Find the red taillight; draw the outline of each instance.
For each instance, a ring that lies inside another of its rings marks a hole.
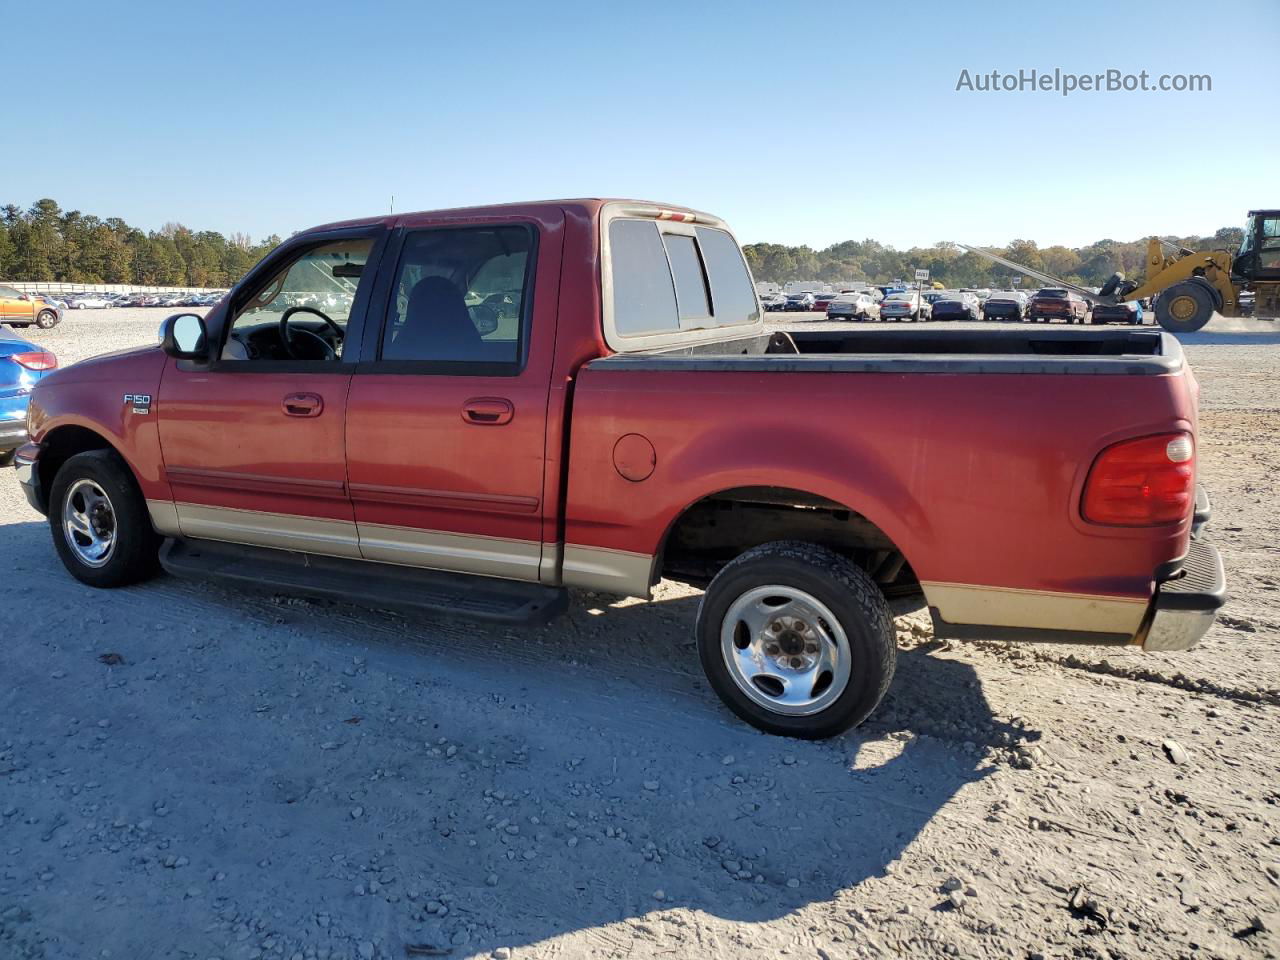
[[[35,371],[44,371],[51,370],[57,367],[57,359],[53,353],[41,351],[11,354],[10,359],[27,369]]]
[[[1181,432],[1156,435],[1119,443],[1105,449],[1094,462],[1085,485],[1082,507],[1083,518],[1092,523],[1120,526],[1147,526],[1179,522],[1191,515],[1194,499],[1195,466],[1193,437],[1188,433]]]

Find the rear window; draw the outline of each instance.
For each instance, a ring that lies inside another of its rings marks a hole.
[[[693,233],[663,231],[654,220],[613,219],[609,225],[613,323],[617,334],[624,337],[678,332],[682,328],[720,327],[752,323],[759,319],[759,301],[737,244],[727,232],[709,227],[697,227]]]
[[[678,234],[664,234],[663,238],[674,279],[680,320],[703,319],[710,317],[711,312],[705,274],[695,238]]]
[[[612,271],[614,325],[619,335],[628,336],[675,331],[679,329],[674,286],[664,247],[655,222],[650,221],[616,219],[610,223],[609,234]]]

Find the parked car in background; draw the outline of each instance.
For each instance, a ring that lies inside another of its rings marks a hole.
[[[1135,300],[1116,304],[1095,304],[1090,315],[1092,324],[1119,323],[1126,323],[1132,325],[1141,325],[1144,321],[1144,311],[1141,303]]]
[[[983,320],[990,321],[1007,320],[1021,322],[1026,316],[1028,299],[1026,295],[1018,291],[996,291],[981,304],[981,316]]]
[[[42,329],[48,329],[57,325],[63,317],[63,310],[34,295],[24,293],[12,287],[0,286],[0,323],[13,327],[27,327],[33,324]]]
[[[27,441],[26,419],[30,393],[35,384],[48,372],[57,366],[56,356],[42,347],[20,338],[10,329],[0,324],[0,464],[8,464],[12,458],[13,451]]]
[[[823,312],[825,313],[830,303],[836,299],[837,294],[833,293],[819,293],[814,295],[814,301],[810,308],[812,311]]]
[[[930,304],[933,320],[973,321],[979,318],[981,307],[977,296],[970,292],[949,292]]]
[[[922,298],[918,291],[905,291],[890,294],[880,303],[880,318],[886,320],[892,319],[911,320],[927,320],[932,318],[932,305]]]
[[[1030,298],[1027,315],[1032,322],[1050,322],[1055,319],[1062,319],[1069,323],[1084,323],[1088,313],[1088,303],[1078,294],[1063,288],[1043,288]]]
[[[811,311],[814,300],[814,294],[807,292],[787,294],[785,309],[788,312]]]
[[[778,312],[785,309],[787,302],[787,297],[779,291],[767,294],[761,295],[760,299],[763,308],[769,312]]]
[[[73,296],[68,302],[68,306],[73,309],[100,309],[114,307],[116,302],[105,294],[89,292]]]
[[[845,293],[836,296],[827,306],[827,320],[871,320],[880,318],[880,306],[869,294],[865,293]]]
[[[36,294],[36,298],[51,306],[63,311],[65,311],[68,307],[67,301],[60,296],[46,293]]]

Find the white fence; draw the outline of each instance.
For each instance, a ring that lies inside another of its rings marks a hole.
[[[221,292],[222,288],[180,287],[130,284],[93,284],[58,282],[0,281],[0,285],[11,287],[26,293],[51,294],[67,295],[90,292],[105,293],[152,293],[197,294]]]

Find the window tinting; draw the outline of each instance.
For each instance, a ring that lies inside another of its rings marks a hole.
[[[409,233],[405,239],[382,340],[381,359],[387,361],[416,361],[500,365],[515,373],[522,361],[533,232],[524,226],[431,229]]]
[[[683,320],[708,318],[711,313],[705,277],[694,237],[680,234],[664,234],[663,238],[675,283],[679,317]]]
[[[615,219],[609,225],[613,320],[618,334],[624,336],[670,332],[680,329],[671,272],[656,223],[651,221]]]
[[[710,279],[713,306],[717,326],[755,323],[759,318],[759,308],[745,263],[736,243],[728,233],[718,229],[698,227],[696,231],[701,251]]]

